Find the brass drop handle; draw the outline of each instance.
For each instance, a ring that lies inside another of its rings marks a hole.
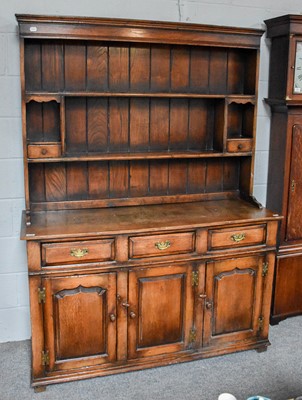
[[[115,322],[116,320],[116,315],[112,313],[109,315],[109,317],[111,322]]]
[[[71,249],[70,251],[70,255],[74,257],[79,258],[83,257],[89,253],[88,249],[86,248],[82,248],[84,249],[77,248],[79,249]]]
[[[159,250],[164,250],[170,247],[171,245],[171,243],[168,239],[167,241],[157,242],[155,243],[155,247]]]
[[[294,179],[291,181],[291,191],[294,192],[295,191],[296,183]]]
[[[131,319],[135,319],[136,317],[136,313],[132,311],[131,311],[129,315]]]
[[[235,234],[231,235],[231,240],[237,243],[238,243],[245,239],[245,233],[237,233],[239,234]]]
[[[201,299],[204,299],[208,296],[206,294],[202,294],[202,293],[197,296]]]

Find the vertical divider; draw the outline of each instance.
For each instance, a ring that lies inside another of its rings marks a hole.
[[[62,155],[65,155],[66,149],[66,132],[65,113],[65,96],[61,96],[60,109],[60,127],[61,145],[61,149]]]
[[[224,101],[224,107],[223,124],[223,128],[222,141],[223,139],[222,146],[223,152],[226,152],[227,144],[227,136],[228,118],[228,105],[229,103],[227,99],[225,100]]]

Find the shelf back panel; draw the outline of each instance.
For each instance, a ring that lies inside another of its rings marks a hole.
[[[168,160],[111,161],[78,162],[68,163],[41,163],[29,165],[29,178],[31,198],[31,204],[44,203],[46,209],[48,204],[72,201],[81,202],[90,202],[96,200],[106,200],[108,205],[112,199],[150,198],[161,196],[165,197],[187,195],[220,193],[239,190],[240,158],[235,158],[220,159]]]
[[[251,95],[255,94],[255,79],[257,50],[251,49],[239,49],[219,47],[146,44],[132,43],[131,44],[102,42],[51,40],[36,40],[26,39],[25,44],[25,87],[27,91],[40,91],[53,92],[57,91],[142,92],[202,93],[209,94],[244,94]]]

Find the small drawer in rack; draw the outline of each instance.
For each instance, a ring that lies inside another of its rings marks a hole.
[[[155,257],[170,255],[175,254],[190,253],[195,251],[195,232],[186,232],[180,233],[163,234],[143,236],[129,237],[129,258]]]
[[[252,139],[248,138],[240,138],[238,139],[228,139],[227,142],[227,151],[230,152],[248,152],[252,151]]]
[[[28,158],[34,159],[39,158],[51,158],[60,157],[61,155],[61,146],[59,143],[53,144],[46,144],[42,143],[44,144],[32,144],[28,145],[27,150],[28,154]]]
[[[208,237],[208,250],[231,249],[234,247],[255,246],[260,245],[264,245],[266,241],[266,224],[262,225],[257,225],[238,227],[218,229],[209,230]]]
[[[101,240],[79,241],[55,243],[46,243],[42,244],[42,265],[45,266],[63,264],[75,264],[91,262],[98,262],[114,260],[115,255],[114,246],[114,239],[103,239]]]

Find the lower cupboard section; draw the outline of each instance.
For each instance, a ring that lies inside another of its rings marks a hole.
[[[161,265],[152,265],[86,275],[56,276],[30,276],[31,308],[34,329],[32,333],[33,359],[33,386],[37,386],[158,366],[254,348],[264,349],[268,344],[268,326],[271,284],[274,264],[274,253],[237,257],[209,262],[186,262]]]

